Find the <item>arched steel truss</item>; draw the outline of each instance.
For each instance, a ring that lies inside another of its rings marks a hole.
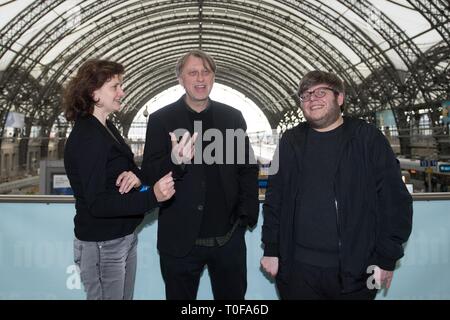
[[[197,1],[175,0],[141,1],[127,0],[103,1],[81,0],[61,11],[68,1],[34,1],[1,29],[0,60],[7,67],[0,73],[0,136],[2,136],[8,111],[17,111],[26,115],[26,132],[30,133],[31,125],[39,125],[45,135],[60,115],[60,92],[65,82],[83,61],[93,56],[110,58],[122,62],[126,68],[126,108],[115,119],[126,134],[137,113],[148,100],[176,83],[174,67],[177,58],[189,49],[200,48],[214,55],[219,67],[215,81],[240,91],[254,101],[263,111],[272,127],[286,128],[302,119],[298,99],[294,93],[301,76],[311,69],[331,70],[339,74],[347,85],[346,113],[373,119],[376,111],[391,108],[394,112],[399,130],[406,128],[409,114],[419,109],[429,109],[433,119],[438,119],[438,104],[444,99],[450,100],[449,77],[450,12],[448,1],[409,0],[409,7],[422,15],[442,38],[442,42],[423,53],[415,43],[385,12],[368,1],[345,0],[335,1],[257,0]],[[383,47],[372,39],[359,24],[366,22],[384,41]],[[351,19],[336,7],[352,13],[359,21]],[[407,155],[408,137],[402,139],[403,150]],[[369,70],[369,75],[361,73],[362,69]],[[351,50],[353,57],[343,53]]]

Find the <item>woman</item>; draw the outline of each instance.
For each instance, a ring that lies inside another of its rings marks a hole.
[[[87,294],[87,299],[132,299],[136,272],[137,250],[137,242],[136,227],[142,222],[144,214],[162,202],[168,200],[175,192],[171,172],[159,180],[153,187],[143,192],[137,191],[143,180],[140,170],[135,164],[133,153],[113,124],[107,118],[111,113],[119,111],[124,93],[122,86],[124,69],[121,64],[109,61],[96,59],[86,61],[80,68],[77,74],[68,84],[64,93],[63,103],[67,120],[76,122],[66,144],[64,157],[65,167],[76,201],[74,253],[75,263],[79,266],[81,279]]]

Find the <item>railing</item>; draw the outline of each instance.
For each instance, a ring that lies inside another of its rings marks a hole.
[[[37,176],[39,173],[39,165],[41,160],[61,160],[63,157],[65,137],[33,137],[29,138],[23,137],[5,137],[0,139],[2,140],[0,156],[0,183],[6,183],[13,182],[17,180],[26,180],[32,176]],[[446,159],[446,155],[449,149],[447,143],[450,143],[450,137],[448,133],[448,126],[438,126],[432,127],[425,125],[421,125],[407,129],[408,134],[404,135],[395,128],[384,127],[380,129],[388,138],[395,152],[400,153],[400,145],[399,138],[406,136],[411,138],[411,147],[415,148],[412,157],[422,157],[426,155],[436,154],[436,142],[444,143],[445,148],[441,148],[439,155],[442,159]],[[254,132],[248,133],[249,138],[258,159],[263,162],[271,160],[280,136],[276,131],[271,132]],[[145,123],[137,123],[132,125],[133,128],[138,128],[142,130],[142,139],[135,139],[127,141],[136,157],[136,163],[141,164],[145,143]],[[434,133],[434,136],[423,134],[429,131]],[[35,193],[25,189],[22,193]]]
[[[59,195],[0,195],[0,203],[75,203],[73,196]],[[450,200],[450,192],[437,192],[435,193],[413,193],[412,197],[414,201],[431,201]],[[259,197],[259,202],[264,202],[265,197],[262,193]]]
[[[421,125],[408,127],[410,128],[399,129],[395,127],[379,127],[379,130],[383,132],[386,136],[397,137],[401,138],[408,137],[412,138],[419,137],[429,137],[442,138],[449,137],[450,133],[448,124],[446,125],[441,125],[435,126],[425,125]]]

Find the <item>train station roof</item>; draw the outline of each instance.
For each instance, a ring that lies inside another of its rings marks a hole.
[[[347,85],[346,113],[369,118],[378,110],[392,109],[404,114],[413,113],[420,109],[437,110],[443,100],[450,100],[450,5],[448,0],[338,0],[195,0],[102,0],[43,0],[0,1],[0,134],[3,129],[7,113],[11,110],[25,114],[31,125],[52,126],[60,114],[60,92],[64,84],[82,62],[91,57],[107,58],[123,63],[126,68],[126,88],[125,108],[117,120],[124,126],[129,125],[138,111],[154,96],[177,83],[174,68],[177,59],[188,50],[199,48],[211,54],[218,64],[216,82],[232,87],[250,98],[263,111],[272,127],[289,125],[301,119],[298,98],[295,93],[299,81],[305,73],[313,69],[330,70],[340,75]]]

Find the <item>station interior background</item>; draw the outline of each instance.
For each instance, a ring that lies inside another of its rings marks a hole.
[[[449,5],[448,1],[388,0],[358,1],[265,1],[257,0],[235,1],[88,1],[71,0],[63,1],[2,0],[0,4],[0,194],[25,194],[66,193],[64,177],[53,169],[54,181],[39,181],[41,170],[59,165],[53,161],[61,160],[65,141],[72,127],[65,121],[60,105],[62,88],[81,63],[92,56],[120,61],[126,66],[125,85],[126,95],[121,113],[114,116],[114,121],[132,146],[138,162],[141,158],[148,114],[179,97],[183,93],[174,76],[174,66],[178,57],[189,49],[200,48],[213,55],[219,64],[212,98],[229,103],[242,111],[248,124],[250,137],[257,155],[263,164],[270,161],[280,134],[303,120],[295,90],[299,81],[308,70],[318,69],[335,71],[346,83],[346,100],[345,115],[363,118],[376,125],[385,133],[397,155],[402,158],[405,180],[413,185],[414,192],[447,191],[449,186],[450,136]]]
[[[302,76],[313,69],[328,70],[337,73],[347,85],[344,115],[362,118],[378,127],[388,139],[400,162],[404,179],[414,197],[414,226],[391,289],[378,295],[376,299],[450,299],[450,159],[450,2],[445,0],[103,0],[0,0],[0,216],[0,299],[83,299],[84,295],[72,259],[73,223],[74,208],[70,187],[62,165],[64,145],[73,125],[62,117],[61,92],[68,80],[85,60],[95,57],[120,61],[125,67],[123,109],[111,118],[132,147],[138,164],[142,158],[147,118],[149,114],[180,97],[183,92],[176,80],[174,67],[178,58],[189,50],[199,48],[211,54],[217,62],[216,82],[211,97],[241,110],[248,125],[248,134],[261,165],[260,190],[262,201],[267,181],[267,169],[280,135],[303,120],[296,89]],[[140,230],[139,261],[135,299],[164,299],[156,248],[156,213],[147,216]],[[274,286],[259,270],[261,218],[255,229],[247,234],[249,283],[247,299],[278,299]],[[206,271],[202,278],[198,297],[203,300],[212,298]]]

